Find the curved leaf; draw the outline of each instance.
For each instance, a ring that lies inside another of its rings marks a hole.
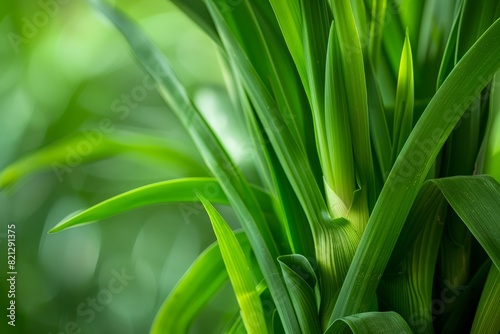
[[[218,242],[215,242],[204,251],[197,258],[172,290],[156,315],[150,331],[151,334],[176,333],[187,333],[190,325],[199,312],[220,289],[228,277],[221,254]],[[241,231],[235,233],[237,239],[241,247],[246,250],[250,249],[249,243],[244,233]]]
[[[432,181],[440,190],[450,205],[466,225],[490,257],[497,268],[500,269],[500,185],[496,180],[489,176],[485,175],[479,176],[461,176],[438,179]]]
[[[195,193],[204,193],[212,202],[220,204],[229,204],[228,200],[222,189],[216,179],[212,178],[189,178],[185,179],[172,180],[155,183],[134,189],[111,198],[93,206],[83,211],[78,212],[66,218],[50,230],[49,233],[53,233],[77,226],[105,219],[110,217],[133,209],[150,205],[166,203],[191,202],[198,202],[199,200]],[[256,187],[252,187],[253,193],[266,212],[273,212],[272,203],[268,194]]]
[[[318,282],[313,269],[309,261],[303,256],[299,254],[292,254],[278,257],[284,277],[286,285],[291,297],[297,316],[300,325],[303,333],[321,333],[321,325],[320,327],[318,308],[319,304],[316,297],[319,297]]]
[[[198,194],[198,196],[203,204],[209,216],[220,247],[222,258],[224,262],[238,302],[241,310],[241,316],[246,329],[249,334],[267,334],[267,328],[262,305],[252,276],[252,272],[241,247],[238,242],[234,233],[224,219],[207,199]]]
[[[383,334],[387,333],[410,334],[412,333],[411,329],[402,317],[398,314],[394,312],[367,312],[353,315],[338,319],[332,324],[324,334],[343,334],[347,333],[360,334]]]

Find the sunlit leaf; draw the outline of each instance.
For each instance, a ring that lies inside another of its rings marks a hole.
[[[241,316],[246,329],[248,333],[267,333],[267,329],[262,306],[252,275],[250,268],[243,251],[234,233],[221,215],[217,211],[208,200],[198,194],[198,196],[203,204],[210,218],[214,231],[219,242],[220,251],[241,310]]]
[[[228,278],[227,272],[225,268],[218,242],[215,242],[202,253],[197,258],[172,290],[158,312],[151,328],[150,334],[175,333],[184,333],[188,332],[189,326],[200,311],[214,296],[221,288]],[[236,232],[235,235],[241,247],[248,251],[250,247],[247,238],[243,232]]]
[[[159,182],[134,189],[111,198],[95,205],[87,209],[76,213],[64,219],[57,225],[50,230],[50,233],[61,231],[68,228],[77,226],[102,220],[133,209],[156,204],[192,202],[200,202],[195,193],[202,193],[212,202],[220,204],[229,204],[228,199],[216,179],[212,178],[188,178],[175,180]],[[254,194],[267,212],[272,212],[273,208],[269,195],[253,186]]]

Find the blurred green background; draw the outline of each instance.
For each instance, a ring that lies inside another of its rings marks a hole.
[[[127,190],[154,182],[182,177],[208,175],[205,170],[169,163],[169,156],[157,157],[126,153],[87,164],[79,164],[69,172],[50,170],[36,173],[0,193],[2,268],[1,294],[2,316],[0,333],[147,333],[157,311],[169,292],[197,255],[215,239],[207,215],[196,205],[163,205],[136,210],[99,223],[51,235],[46,232],[68,214],[87,207]],[[144,134],[164,139],[202,165],[201,160],[187,135],[133,59],[120,35],[87,2],[78,0],[2,2],[0,32],[0,169],[41,147],[98,127],[104,119],[111,120],[111,131],[106,135],[128,138],[129,134]],[[208,37],[172,5],[165,1],[118,1],[117,5],[136,20],[168,57],[194,99],[214,123],[227,146],[240,161],[244,160],[237,145],[241,140],[240,124],[227,117],[229,102],[215,47]],[[7,326],[6,242],[7,226],[16,223],[17,288],[16,295],[16,328]],[[231,317],[237,305],[228,285],[193,326],[192,333],[220,332],[220,327],[212,319]],[[221,208],[234,227],[238,225],[229,209]]]
[[[0,192],[1,229],[0,236],[2,279],[0,285],[2,312],[1,333],[147,333],[159,307],[177,281],[200,252],[215,240],[208,218],[198,205],[164,205],[140,209],[94,224],[50,235],[46,232],[68,214],[87,207],[127,190],[154,182],[182,177],[209,175],[205,169],[196,167],[202,161],[185,132],[134,61],[119,34],[83,0],[61,0],[21,1],[0,3],[0,169],[35,150],[73,135],[98,128],[104,119],[111,126],[108,135],[128,138],[130,134],[142,134],[162,138],[194,160],[194,167],[172,162],[167,155],[154,157],[128,152],[87,164],[78,164],[69,172],[50,170],[37,173]],[[115,1],[116,5],[134,18],[168,57],[193,98],[207,116],[228,149],[250,178],[255,181],[242,122],[231,107],[216,48],[210,39],[168,1]],[[230,286],[226,286],[192,327],[191,333],[217,333],[222,329],[216,319],[227,320],[237,310]],[[8,327],[4,309],[8,306],[6,275],[6,248],[7,224],[16,224],[16,268],[18,273],[16,291],[16,328]],[[489,166],[500,166],[500,125],[496,122],[489,148]],[[235,228],[239,225],[229,209],[221,207],[222,212]],[[490,172],[500,179],[500,170],[489,167]]]

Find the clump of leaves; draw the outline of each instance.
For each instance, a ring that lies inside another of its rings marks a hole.
[[[94,4],[123,34],[139,64],[157,83],[158,90],[189,133],[213,177],[170,180],[129,191],[69,217],[53,228],[51,233],[102,219],[137,207],[157,203],[201,200],[211,219],[218,241],[199,256],[165,301],[152,326],[151,333],[183,333],[228,278],[231,282],[240,308],[226,328],[227,334],[243,330],[250,333],[410,333],[455,332],[497,333],[500,329],[500,279],[500,184],[482,172],[492,116],[499,111],[500,53],[500,7],[495,0],[396,1],[300,0],[242,0],[228,4],[225,0],[172,0],[175,4],[203,28],[218,46],[229,73],[228,89],[234,93],[235,117],[242,117],[247,125],[261,184],[251,184],[190,98],[166,58],[134,23],[117,9],[100,2]],[[3,186],[48,163],[39,157],[58,155],[55,148],[46,148],[7,169],[0,177]],[[233,232],[211,203],[231,205],[240,221],[243,231]],[[195,192],[209,184],[222,190],[213,198]],[[481,262],[471,266],[471,258]]]

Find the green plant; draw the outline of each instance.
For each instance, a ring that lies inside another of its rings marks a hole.
[[[454,333],[466,327],[477,333],[500,331],[498,272],[500,268],[500,185],[491,177],[482,174],[487,153],[486,144],[494,114],[499,111],[500,7],[495,0],[402,1],[244,0],[229,3],[223,0],[172,1],[177,5],[197,22],[220,48],[223,64],[229,71],[228,88],[234,99],[235,116],[245,120],[251,140],[250,147],[262,184],[251,184],[194,104],[165,57],[129,19],[118,10],[99,2],[94,5],[122,32],[138,62],[157,84],[157,89],[190,134],[213,177],[165,181],[130,191],[69,217],[53,228],[51,233],[98,220],[138,207],[155,203],[201,201],[210,216],[218,242],[202,253],[171,293],[158,314],[151,333],[184,333],[201,308],[211,299],[226,280],[230,278],[240,307],[225,332],[274,333],[332,333],[433,332]],[[5,169],[0,178],[3,187],[28,173],[64,159],[64,151],[58,146],[46,148]],[[94,159],[132,148],[155,154],[175,154],[177,160],[190,161],[188,156],[143,137],[131,145],[110,139],[86,159]],[[229,204],[238,216],[243,231],[233,232],[210,203]],[[197,192],[207,186],[213,187],[210,195]]]

